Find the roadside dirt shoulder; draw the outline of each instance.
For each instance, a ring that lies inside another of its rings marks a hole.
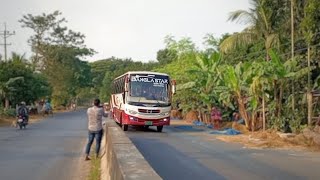
[[[82,149],[81,152],[77,152],[81,154],[80,155],[73,163],[73,168],[71,168],[75,171],[73,171],[71,176],[71,180],[87,180],[90,173],[91,165],[91,161],[85,161],[84,158],[84,149]],[[86,141],[87,143],[86,139],[83,139],[81,142],[81,147],[85,147]]]
[[[319,151],[320,147],[313,143],[309,140],[302,135],[304,134],[286,134],[273,131],[259,131],[257,132],[252,132],[244,134],[233,136],[221,135],[215,137],[218,139],[225,142],[238,143],[242,144],[246,148],[264,148],[283,149],[298,150]]]
[[[230,122],[225,122],[221,124],[221,129],[228,128],[233,128],[243,133],[239,135],[212,135],[208,134],[205,138],[212,139],[217,139],[225,142],[232,143],[237,143],[242,145],[246,148],[252,148],[267,149],[265,148],[274,149],[298,150],[307,151],[320,151],[320,146],[316,144],[310,138],[306,138],[303,133],[299,134],[286,134],[271,130],[264,131],[250,132],[243,126],[238,125],[235,127],[234,123]],[[194,124],[183,120],[175,120],[171,121],[171,126],[182,126],[186,125],[190,126],[194,126]]]
[[[67,112],[71,112],[74,110],[55,110],[52,116],[51,114],[49,115],[37,114],[33,114],[29,116],[29,123],[35,123],[39,122],[44,119],[48,117],[54,116],[55,113],[62,113]],[[16,117],[0,117],[0,127],[3,126],[14,126],[15,121],[17,120]]]

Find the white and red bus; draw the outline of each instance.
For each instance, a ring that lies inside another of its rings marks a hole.
[[[156,126],[158,133],[162,131],[164,125],[170,125],[170,116],[172,95],[175,91],[175,87],[174,83],[171,83],[170,78],[167,74],[147,71],[130,71],[114,79],[112,83],[112,93],[110,101],[112,116],[115,121],[121,126],[124,131],[127,131],[129,125],[150,127],[148,126]]]

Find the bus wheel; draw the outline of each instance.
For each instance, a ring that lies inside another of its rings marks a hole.
[[[157,132],[162,132],[163,126],[157,126]]]
[[[122,127],[123,131],[127,131],[128,129],[128,125],[122,124]]]

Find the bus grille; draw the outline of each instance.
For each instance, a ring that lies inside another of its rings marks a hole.
[[[144,109],[139,109],[137,110],[141,113],[160,113],[160,110],[156,110]]]

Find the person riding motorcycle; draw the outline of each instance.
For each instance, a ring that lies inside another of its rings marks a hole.
[[[28,112],[28,108],[27,110],[26,103],[23,101],[22,101],[19,108],[18,109],[18,115],[17,115],[18,117],[21,116],[25,118],[26,124],[28,124],[29,117]]]
[[[47,99],[44,105],[45,111],[45,113],[50,114],[52,110],[52,108],[50,103]]]

